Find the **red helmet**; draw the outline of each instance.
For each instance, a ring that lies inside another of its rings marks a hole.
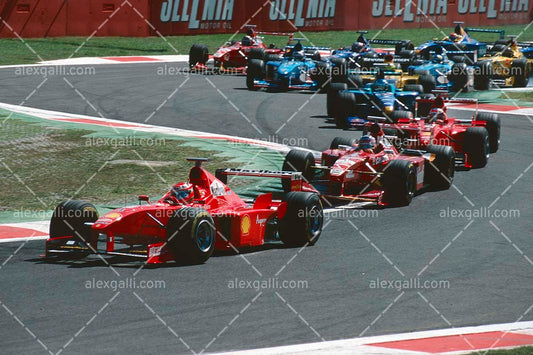
[[[189,183],[179,183],[175,185],[174,185],[171,190],[170,192],[170,196],[176,199],[178,203],[183,204],[187,204],[192,202],[194,198],[194,192],[193,185]]]

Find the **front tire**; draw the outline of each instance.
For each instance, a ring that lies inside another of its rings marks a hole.
[[[206,262],[213,253],[215,244],[216,233],[214,221],[210,215],[206,210],[199,208],[184,208],[176,210],[170,219],[167,226],[167,242],[170,249],[173,253],[175,260],[180,263],[195,264],[200,264]]]
[[[208,51],[208,47],[204,45],[200,44],[195,44],[190,48],[189,57],[189,66],[192,67],[196,66],[198,64],[206,65],[207,62],[209,58]]]
[[[383,174],[382,180],[385,191],[385,198],[388,203],[393,206],[404,206],[409,205],[416,191],[416,173],[414,165],[410,162],[406,160],[391,160],[389,163]]]
[[[339,92],[343,91],[348,89],[348,85],[344,83],[330,83],[328,90],[327,97],[327,113],[328,117],[335,117],[337,113],[339,104],[338,100],[339,96]]]
[[[265,61],[258,59],[251,59],[248,64],[246,81],[248,90],[252,91],[256,91],[259,89],[255,85],[255,80],[257,79],[261,80],[264,78],[265,68]]]
[[[84,224],[95,222],[98,218],[98,213],[94,205],[84,201],[74,200],[69,200],[61,203],[56,207],[51,218],[49,232],[50,238],[66,236],[73,236],[74,239],[88,244],[91,242],[91,226]]]

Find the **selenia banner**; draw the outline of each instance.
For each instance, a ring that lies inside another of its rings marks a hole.
[[[86,0],[65,7],[66,0],[26,0],[18,2],[10,1],[0,2],[0,37],[14,37],[16,33],[23,37],[64,36],[90,36],[98,27],[97,36],[120,36],[175,35],[242,32],[245,25],[257,25],[260,30],[288,32],[303,31],[380,29],[419,27],[452,26],[454,21],[463,21],[469,26],[478,26],[514,24],[527,24],[533,20],[532,11],[533,0],[267,0],[129,0],[128,5],[122,0]]]

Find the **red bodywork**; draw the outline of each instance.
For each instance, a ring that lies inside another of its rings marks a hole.
[[[273,201],[271,193],[261,195],[251,204],[246,202],[212,174],[198,165],[190,170],[189,182],[194,186],[195,198],[192,204],[184,205],[176,205],[169,200],[170,192],[157,202],[142,205],[118,208],[100,217],[92,226],[91,240],[86,242],[91,246],[84,248],[74,241],[73,235],[50,238],[46,243],[46,257],[69,252],[79,252],[138,257],[151,264],[161,263],[173,260],[174,256],[166,244],[167,236],[166,227],[170,218],[176,210],[188,207],[197,207],[207,210],[213,219],[217,234],[215,242],[215,250],[223,251],[241,247],[261,246],[269,236],[265,234],[269,220],[277,218],[282,219],[286,209],[286,202]],[[241,175],[264,177],[278,177],[291,179],[293,190],[301,190],[301,175],[297,173],[253,171]]]
[[[418,118],[408,119],[399,119],[397,124],[382,124],[383,129],[389,128],[397,130],[399,134],[395,139],[399,139],[403,147],[409,149],[426,150],[431,145],[440,145],[449,146],[453,148],[456,154],[457,161],[464,165],[465,168],[472,168],[472,165],[465,150],[465,133],[468,127],[486,127],[486,122],[482,121],[476,121],[477,109],[470,120],[451,118],[446,114],[445,120],[437,123],[427,123],[426,120]],[[453,99],[446,102],[461,103],[477,103],[477,100],[467,99]],[[434,104],[436,99],[418,99],[416,104]],[[446,105],[441,107],[446,113]],[[370,122],[367,127],[372,125]]]
[[[190,69],[194,71],[204,72],[214,70],[214,72],[240,74],[246,74],[246,68],[248,64],[248,55],[253,48],[263,48],[266,54],[280,55],[284,55],[284,49],[267,47],[263,42],[261,37],[255,36],[253,39],[254,44],[251,46],[243,46],[241,41],[230,42],[218,49],[210,58],[214,61],[213,68],[211,68],[206,64],[198,63]],[[289,38],[288,44],[292,43],[294,34],[288,33],[281,33],[259,32],[258,35],[288,36]]]
[[[385,139],[383,141],[384,149],[377,153],[371,153],[355,149],[347,146],[340,149],[329,149],[323,152],[321,164],[317,168],[317,177],[308,184],[304,182],[304,190],[321,194],[329,200],[335,200],[359,202],[374,202],[381,206],[386,206],[385,192],[380,178],[388,163],[392,160],[408,160],[414,165],[416,173],[416,192],[424,188],[424,175],[425,161],[431,156],[400,154],[397,149]]]

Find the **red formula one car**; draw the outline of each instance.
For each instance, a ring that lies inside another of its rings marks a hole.
[[[400,206],[409,204],[416,193],[428,186],[445,189],[450,187],[454,177],[455,167],[455,155],[452,147],[442,146],[431,146],[425,151],[406,149],[400,152],[384,136],[377,145],[374,136],[363,136],[356,145],[355,139],[335,138],[331,144],[330,148],[322,153],[321,162],[315,161],[313,154],[300,150],[293,150],[287,155],[282,170],[301,172],[305,180],[303,184],[304,190],[321,194],[323,198],[333,204],[351,202],[374,202],[379,206],[395,205]],[[291,187],[285,182],[284,186],[287,190]]]
[[[490,153],[495,153],[499,149],[501,126],[500,120],[497,114],[489,113],[481,113],[476,110],[471,119],[464,120],[450,117],[447,114],[446,104],[477,104],[477,99],[452,99],[447,97],[439,96],[435,98],[417,99],[419,115],[422,110],[425,118],[409,118],[399,119],[396,124],[382,124],[383,130],[393,141],[397,147],[412,149],[426,149],[432,145],[443,145],[452,147],[455,152],[457,165],[467,168],[480,168],[486,165]],[[429,111],[428,115],[424,113]],[[373,125],[369,124],[367,128]]]
[[[235,250],[235,248],[260,246],[269,241],[279,239],[289,246],[313,245],[321,234],[323,219],[321,202],[317,194],[301,191],[301,174],[292,172],[251,171],[232,169],[217,171],[218,178],[201,167],[201,162],[207,159],[189,159],[197,162],[190,171],[189,182],[175,185],[168,193],[157,202],[151,203],[147,196],[139,196],[140,205],[115,209],[99,218],[94,206],[85,202],[72,200],[61,203],[55,210],[50,225],[50,238],[46,244],[46,257],[70,258],[96,254],[127,256],[141,259],[150,264],[163,263],[174,259],[178,262],[194,264],[205,262],[215,250],[222,251]],[[283,178],[293,190],[284,196],[283,201],[274,201],[271,193],[261,195],[250,203],[243,200],[223,182],[230,175]]]
[[[258,59],[265,60],[269,54],[278,58],[284,54],[284,49],[275,47],[274,45],[266,46],[263,42],[263,38],[259,35],[285,36],[289,36],[288,45],[292,43],[294,34],[290,33],[254,32],[254,26],[248,26],[249,28],[244,38],[240,41],[232,41],[219,48],[212,57],[213,61],[213,67],[208,67],[208,62],[210,58],[208,47],[204,45],[200,44],[193,45],[190,50],[189,57],[189,66],[192,71],[207,73],[219,73],[246,74],[246,68],[250,59]]]

